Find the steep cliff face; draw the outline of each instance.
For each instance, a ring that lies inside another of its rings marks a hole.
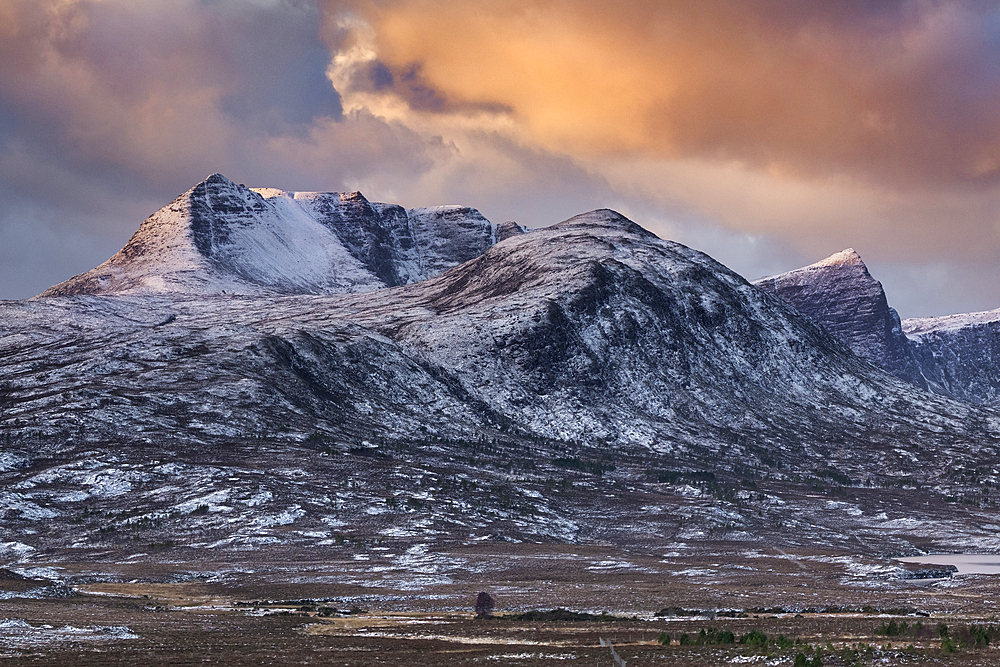
[[[753,284],[776,295],[816,321],[860,356],[868,359],[900,378],[926,389],[934,389],[933,383],[927,380],[904,332],[896,311],[889,306],[881,283],[873,278],[859,255],[852,249],[847,249],[809,266],[778,275],[757,280]]]
[[[104,264],[44,291],[43,297],[83,294],[325,294],[359,292],[420,281],[479,254],[496,241],[494,226],[473,208],[454,206],[410,210],[394,205],[368,202],[361,193],[303,193],[266,189],[249,189],[215,173],[146,220],[124,248]]]
[[[1000,310],[932,318],[907,319],[902,323],[924,374],[934,386],[954,397],[978,404],[997,404],[1000,400]]]
[[[1000,310],[932,318],[918,318],[901,321],[888,303],[880,283],[872,278],[860,257],[852,250],[846,250],[815,264],[783,274],[754,281],[757,287],[773,293],[816,321],[861,356],[871,360],[894,375],[924,389],[975,404],[995,404],[1000,401]]]

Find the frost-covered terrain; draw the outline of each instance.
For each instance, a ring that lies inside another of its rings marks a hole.
[[[355,197],[251,191],[214,176],[150,219],[115,259],[32,300],[0,303],[0,423],[4,440],[0,465],[0,553],[11,562],[64,558],[232,558],[261,552],[303,555],[365,545],[351,553],[394,577],[404,571],[416,582],[442,577],[441,562],[424,556],[428,543],[472,544],[487,540],[663,545],[720,540],[910,552],[941,541],[1000,550],[993,507],[1000,418],[994,411],[925,392],[862,359],[805,315],[696,250],[658,238],[611,210],[598,210],[531,233],[507,224],[498,230],[469,209],[396,210]],[[314,229],[288,211],[303,212],[334,240],[290,270],[296,235]],[[369,216],[344,211],[373,210],[389,241],[373,242]]]

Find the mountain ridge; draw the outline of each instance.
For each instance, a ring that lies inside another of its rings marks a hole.
[[[213,174],[149,217],[120,251],[101,265],[43,291],[40,298],[78,294],[179,293],[200,294],[277,294],[340,293],[370,290],[418,281],[479,254],[496,240],[496,228],[475,209],[459,206],[407,209],[391,204],[370,203],[360,192],[341,193],[286,192],[271,188],[252,189],[236,184],[220,174]]]
[[[868,365],[821,328],[782,301],[768,296],[706,255],[655,236],[614,211],[600,210],[494,244],[477,257],[417,283],[358,294],[254,297],[249,301],[217,296],[159,297],[155,322],[135,328],[124,318],[115,325],[142,357],[143,337],[166,341],[188,330],[212,350],[222,341],[202,332],[213,321],[226,341],[253,340],[226,364],[252,364],[240,377],[253,378],[262,373],[260,354],[292,373],[285,385],[298,386],[299,398],[261,400],[265,404],[283,403],[291,415],[323,410],[315,395],[338,396],[342,408],[355,403],[358,395],[378,396],[360,374],[358,389],[348,391],[338,375],[351,369],[336,339],[393,348],[373,355],[413,360],[394,362],[415,371],[430,362],[432,385],[453,414],[480,414],[471,422],[488,429],[500,419],[531,437],[617,439],[624,443],[679,441],[676,420],[705,430],[700,440],[743,438],[752,431],[764,442],[784,443],[825,442],[860,440],[873,429],[866,415],[878,404],[883,428],[915,433],[911,417],[920,413],[919,423],[960,425],[962,417],[938,419],[932,413],[966,415],[968,408],[915,390]],[[117,312],[114,302],[77,295],[58,299],[51,307],[93,313],[96,305]],[[396,380],[402,396],[410,384],[427,384],[427,379]],[[315,367],[318,358],[342,359],[321,372]],[[140,374],[151,387],[159,380],[149,369]],[[276,417],[263,416],[251,418],[245,429]],[[384,416],[397,411],[378,397]],[[412,414],[396,436],[412,430]],[[207,395],[200,400],[205,408],[219,402]],[[824,405],[822,412],[801,411],[807,405]],[[130,390],[134,396],[144,391],[141,381]],[[195,375],[209,377],[216,371],[200,370]],[[141,408],[130,419],[146,419]],[[169,344],[161,353],[175,358]],[[359,415],[351,419],[377,426]],[[25,309],[19,318],[36,319]],[[610,400],[615,409],[599,407]]]
[[[899,316],[889,305],[882,284],[872,277],[861,257],[852,247],[808,266],[777,275],[758,279],[752,284],[775,294],[818,322],[846,344],[858,355],[871,360],[882,368],[919,387],[926,389],[930,388],[904,334]]]
[[[851,248],[806,267],[754,281],[758,287],[771,291],[827,328],[856,352],[902,379],[932,392],[975,404],[995,404],[1000,402],[1000,315],[1000,310],[926,318],[913,318],[901,321],[889,305],[883,288],[868,272],[861,257]]]
[[[859,356],[813,319],[699,251],[656,236],[615,211],[600,209],[525,234],[505,225],[511,235],[421,281],[349,293],[134,291],[58,295],[0,304],[0,486],[0,543],[14,543],[33,559],[124,557],[169,542],[164,558],[210,558],[328,548],[346,533],[359,543],[403,542],[471,544],[480,539],[651,546],[717,541],[792,546],[907,551],[932,540],[1000,546],[972,509],[1000,502],[1000,413],[916,388]],[[284,219],[256,215],[310,202],[379,212],[361,194],[323,198],[223,185],[225,198],[204,201],[226,228],[203,224],[201,246],[186,244],[204,278],[213,257],[233,276],[229,254],[243,226]],[[363,259],[389,247],[374,232],[391,228],[367,214],[340,218],[344,252],[383,285]],[[485,238],[485,228],[459,211],[475,238]],[[435,256],[445,262],[450,254],[445,237]],[[185,210],[165,223],[192,220]]]

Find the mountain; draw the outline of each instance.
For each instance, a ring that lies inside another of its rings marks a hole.
[[[905,320],[902,324],[924,374],[934,387],[939,387],[941,392],[972,403],[994,405],[1000,402],[1000,311],[995,311],[930,318],[917,318]]]
[[[369,202],[361,193],[286,192],[269,188],[252,190],[215,173],[148,218],[122,250],[99,266],[44,291],[41,297],[86,294],[324,294],[358,292],[419,281],[478,255],[496,240],[495,228],[476,210],[460,206],[408,209],[395,205]]]
[[[416,428],[463,436],[504,423],[528,437],[611,441],[654,448],[703,447],[712,442],[749,439],[783,448],[869,437],[873,409],[885,427],[915,436],[928,424],[940,422],[960,431],[968,409],[922,394],[865,364],[809,320],[701,253],[661,240],[612,211],[599,211],[504,240],[470,261],[420,283],[357,295],[268,298],[102,298],[48,299],[8,304],[4,321],[15,347],[7,352],[8,361],[60,344],[62,352],[23,378],[25,408],[38,396],[47,405],[53,392],[86,399],[33,413],[36,424],[86,421],[92,434],[106,421],[105,439],[149,431],[163,438],[248,434],[277,421],[290,421],[287,439],[298,440],[315,431],[399,439]],[[109,391],[132,397],[114,409],[92,409],[92,398],[106,404]],[[151,405],[188,403],[175,420]],[[75,322],[71,344],[58,342],[68,331],[44,322]],[[20,367],[39,367],[25,359]]]
[[[773,293],[816,321],[860,356],[869,359],[896,376],[925,389],[931,388],[903,330],[898,314],[889,306],[882,285],[871,276],[861,257],[852,249],[847,249],[806,267],[754,281],[755,286]]]
[[[6,444],[0,464],[0,538],[38,553],[100,554],[168,541],[191,558],[225,549],[310,548],[332,544],[339,530],[361,539],[606,541],[629,546],[715,537],[786,544],[852,544],[862,536],[880,549],[912,549],[912,524],[891,524],[902,508],[912,516],[919,495],[927,522],[943,505],[968,540],[983,533],[946,502],[993,503],[989,484],[1000,441],[1000,417],[995,412],[924,392],[861,359],[809,317],[699,252],[657,237],[612,210],[597,210],[546,228],[515,232],[463,263],[422,281],[360,293],[330,294],[330,282],[294,283],[317,293],[295,295],[283,277],[280,290],[251,281],[271,260],[233,254],[253,222],[272,232],[274,217],[246,213],[293,205],[295,197],[249,192],[216,179],[203,189],[221,188],[238,199],[223,206],[208,196],[213,211],[226,211],[227,234],[204,236],[189,203],[201,201],[198,188],[161,221],[177,221],[184,233],[158,236],[120,256],[122,293],[76,294],[0,303],[0,420]],[[858,512],[834,512],[816,488],[849,488]],[[154,292],[139,267],[151,265],[172,289]],[[175,272],[174,256],[192,257],[192,275]],[[225,281],[256,294],[209,293]],[[363,257],[357,241],[340,242]]]
[[[754,281],[755,285],[776,295],[816,321],[860,356],[874,362],[897,377],[932,392],[980,405],[996,404],[1000,399],[1000,311],[900,320],[894,309],[889,307],[882,285],[870,275],[860,256],[851,248],[807,267]]]

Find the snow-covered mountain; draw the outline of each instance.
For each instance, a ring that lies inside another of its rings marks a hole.
[[[478,255],[497,240],[495,228],[475,209],[457,206],[405,209],[397,205],[370,202],[360,193],[286,192],[271,188],[251,189],[235,183],[215,173],[148,218],[122,250],[99,266],[46,290],[41,297],[81,294],[320,294],[359,292],[420,281]]]
[[[931,318],[917,318],[904,320],[902,324],[923,372],[933,386],[954,397],[974,403],[995,405],[1000,403],[1000,310]]]
[[[122,550],[168,540],[191,550],[330,543],[334,527],[380,539],[434,535],[461,541],[480,534],[520,540],[608,540],[623,544],[699,539],[717,528],[749,541],[798,521],[803,529],[782,539],[855,540],[840,514],[834,522],[802,490],[831,481],[860,490],[915,489],[932,497],[990,499],[981,475],[969,478],[967,461],[991,471],[1000,458],[1000,414],[920,390],[856,355],[808,316],[697,251],[657,237],[615,212],[600,209],[533,232],[506,224],[498,231],[464,209],[433,209],[416,216],[351,197],[249,191],[214,176],[150,220],[112,262],[34,300],[0,303],[0,423],[5,445],[0,461],[0,539],[29,549]],[[338,240],[339,258],[325,245],[326,274],[304,265],[291,271],[291,210],[304,212],[292,228]],[[116,530],[80,536],[80,522],[97,513]],[[871,539],[883,545],[896,528],[873,524]],[[468,260],[414,283],[468,251]]]
[[[612,211],[598,211],[500,242],[472,260],[420,283],[358,295],[232,298],[98,297],[50,298],[3,304],[5,376],[18,384],[15,418],[55,436],[86,422],[84,437],[110,441],[128,434],[200,440],[217,436],[243,437],[275,422],[285,425],[274,437],[298,442],[316,431],[332,437],[404,439],[417,430],[472,438],[499,425],[528,438],[610,441],[657,451],[713,448],[722,443],[750,458],[749,445],[768,459],[802,447],[836,446],[849,458],[876,432],[893,432],[896,439],[953,437],[966,432],[969,407],[923,393],[865,363],[808,318],[699,252],[659,239]],[[60,347],[58,356],[40,351]]]
[[[78,422],[88,423],[88,438],[111,439],[145,433],[162,437],[239,437],[276,422],[287,423],[285,438],[295,441],[317,431],[335,437],[404,438],[417,428],[469,438],[502,424],[527,437],[611,441],[663,451],[751,440],[774,456],[782,450],[867,439],[875,410],[884,428],[915,437],[931,424],[962,432],[967,407],[927,395],[866,364],[810,320],[701,253],[656,237],[612,211],[598,211],[500,242],[472,260],[419,283],[357,295],[233,298],[97,297],[49,298],[4,304],[5,366],[23,389],[17,402],[37,427],[56,435]],[[61,345],[62,352],[38,365],[38,351]],[[55,408],[51,395],[68,397]]]
[[[775,294],[820,324],[859,355],[871,360],[894,375],[929,391],[977,404],[994,404],[1000,401],[1000,311],[900,320],[894,309],[889,306],[881,284],[872,277],[858,254],[851,248],[812,265],[775,276],[759,279],[753,284]]]
[[[898,377],[923,388],[929,388],[904,332],[898,314],[889,305],[881,283],[872,277],[862,259],[854,249],[847,249],[806,267],[753,281],[757,287],[772,292],[818,322],[857,354],[873,361]]]

